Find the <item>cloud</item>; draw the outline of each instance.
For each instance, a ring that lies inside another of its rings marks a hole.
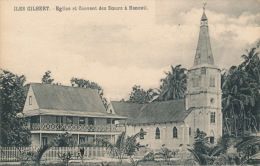
[[[202,1],[174,1],[138,2],[148,6],[149,10],[132,12],[128,11],[122,12],[97,12],[93,13],[87,12],[64,13],[51,12],[45,15],[38,13],[32,15],[28,13],[21,13],[13,15],[11,12],[6,12],[11,19],[5,20],[3,25],[4,38],[2,54],[4,60],[1,64],[4,68],[8,69],[17,74],[26,74],[28,82],[40,82],[41,78],[45,71],[51,70],[55,81],[60,82],[66,85],[70,84],[69,80],[73,77],[85,78],[98,83],[104,88],[106,97],[115,100],[123,98],[127,98],[133,85],[140,85],[145,89],[158,87],[160,79],[164,77],[163,71],[169,70],[170,64],[174,66],[180,64],[187,68],[191,67],[195,53],[198,39],[200,20],[202,13]],[[245,53],[245,49],[250,49],[259,39],[259,22],[260,14],[255,10],[256,2],[251,0],[246,4],[236,2],[233,10],[231,6],[235,2],[227,1],[217,2],[213,4],[208,2],[206,13],[209,20],[209,28],[213,53],[216,65],[222,68],[228,68],[232,65],[237,65],[243,60],[239,56]],[[244,11],[242,5],[251,6],[252,10]]]

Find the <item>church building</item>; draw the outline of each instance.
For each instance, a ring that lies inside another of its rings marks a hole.
[[[115,101],[111,103],[109,112],[128,117],[126,128],[126,132],[129,136],[137,133],[140,131],[144,131],[148,134],[140,136],[140,143],[152,149],[160,149],[164,144],[167,148],[174,149],[183,146],[191,146],[194,141],[194,135],[197,129],[206,133],[210,143],[214,144],[218,138],[222,136],[222,117],[221,94],[222,96],[221,87],[221,70],[215,65],[211,47],[208,24],[208,20],[205,13],[205,8],[201,18],[199,37],[194,62],[192,67],[188,69],[187,76],[187,90],[184,99],[157,102],[153,102],[145,104],[140,104]]]

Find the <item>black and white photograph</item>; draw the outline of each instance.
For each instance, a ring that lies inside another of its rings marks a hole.
[[[260,0],[108,0],[1,0],[0,5],[0,165],[7,166],[21,165],[26,166],[129,166],[214,165],[255,166],[260,165]]]

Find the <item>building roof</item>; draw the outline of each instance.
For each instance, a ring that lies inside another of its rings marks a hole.
[[[128,117],[127,123],[132,123],[134,119],[136,119],[139,114],[140,111],[143,106],[145,106],[145,104],[132,103],[128,102],[115,101],[111,101],[112,106],[114,110],[117,115],[122,116]]]
[[[31,83],[31,87],[33,91],[37,102],[39,107],[40,108],[36,110],[32,110],[24,112],[27,116],[31,115],[32,116],[37,114],[60,115],[80,116],[101,117],[110,117],[121,118],[125,119],[126,118],[115,115],[108,114],[102,102],[101,98],[96,89],[91,89],[75,87],[47,84],[35,83]]]
[[[115,114],[104,113],[96,112],[90,112],[74,111],[62,110],[54,111],[56,110],[41,109],[37,109],[35,110],[31,110],[20,114],[19,112],[18,116],[27,116],[27,117],[39,115],[43,115],[60,116],[68,116],[85,117],[93,117],[104,118],[121,119],[127,119],[127,117],[119,116]]]
[[[205,12],[203,12],[203,14],[201,18],[201,21],[206,21],[207,19]]]
[[[180,99],[178,100],[173,100],[160,102],[156,102],[145,104],[138,104],[140,105],[133,103],[120,102],[120,107],[116,106],[119,102],[112,102],[113,107],[116,113],[121,113],[121,116],[126,116],[132,119],[128,120],[127,123],[132,125],[143,124],[164,123],[169,122],[183,122],[186,117],[192,110],[193,109],[185,110],[185,101],[184,99]],[[130,106],[132,105],[133,107]]]
[[[197,46],[194,63],[193,66],[196,66],[204,64],[213,65],[214,65],[214,60],[211,47],[209,32],[208,27],[208,20],[206,16],[205,12],[203,12],[201,20],[201,24],[200,28],[199,37],[198,41]]]

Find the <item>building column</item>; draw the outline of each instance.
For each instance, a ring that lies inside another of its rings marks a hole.
[[[78,146],[80,144],[79,139],[79,133],[78,136]]]
[[[186,132],[187,138],[187,144],[190,144],[189,136],[190,138],[189,131],[189,126],[187,124],[186,128],[187,134]]]
[[[42,119],[40,114],[40,146],[42,146],[42,137],[41,128],[42,126],[41,125]]]
[[[42,146],[42,133],[40,133],[39,138],[40,136],[39,140],[40,138],[40,146]]]
[[[94,136],[94,144],[96,144],[96,133]]]

